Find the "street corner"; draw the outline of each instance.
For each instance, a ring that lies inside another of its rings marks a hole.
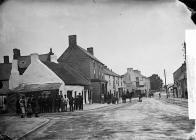
[[[6,135],[15,140],[20,139],[25,136],[46,124],[49,122],[49,119],[41,117],[37,118],[31,117],[33,118],[21,118],[18,116],[4,116],[6,117],[1,117],[0,124],[0,132],[4,135]]]

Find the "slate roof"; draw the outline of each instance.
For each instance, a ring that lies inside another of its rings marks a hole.
[[[67,48],[63,54],[59,57],[58,61],[62,61],[63,57],[69,57],[69,56],[71,53],[73,47],[78,48],[80,50],[86,55],[92,59],[102,64],[104,64],[93,55],[88,52],[88,51],[77,45],[76,46],[72,46]]]
[[[9,79],[11,72],[12,64],[10,63],[6,64],[4,63],[0,63],[0,79],[1,81],[5,80],[9,80]]]
[[[94,60],[100,62],[98,63],[104,64],[93,55],[88,52],[88,51],[77,45],[77,46],[81,51],[82,49],[82,52],[86,54],[86,55]]]
[[[185,78],[186,74],[186,65],[184,62],[181,66],[181,67],[178,68],[173,74],[174,80],[180,80]]]
[[[26,68],[30,65],[31,61],[31,56],[29,55],[25,56],[21,56],[17,58],[18,62],[18,64],[19,68]],[[43,54],[39,55],[39,57],[40,61],[45,62],[45,61],[49,61],[50,57],[50,53],[46,53],[48,54]]]
[[[108,75],[119,77],[121,77],[121,76],[112,71],[107,68],[104,68],[104,73]]]
[[[88,79],[87,79],[74,69],[67,64],[58,63],[50,62],[42,62],[55,73],[64,81],[66,85],[79,85],[86,86],[90,85],[90,83]]]

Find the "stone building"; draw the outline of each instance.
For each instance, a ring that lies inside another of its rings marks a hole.
[[[107,82],[107,94],[106,94],[107,96],[111,94],[119,99],[120,99],[122,94],[123,94],[124,91],[125,93],[125,88],[123,80],[123,77],[117,74],[105,66],[104,71],[104,78]]]
[[[97,103],[101,103],[104,99],[104,94],[108,91],[106,90],[107,86],[106,87],[107,82],[108,81],[104,80],[104,64],[100,61],[94,56],[94,52],[93,47],[87,48],[87,50],[84,49],[77,44],[77,40],[76,35],[70,35],[69,38],[69,45],[68,47],[63,54],[59,57],[58,62],[60,63],[67,64],[74,68],[76,70],[80,72],[80,74],[84,76],[90,83],[90,87],[89,85],[88,90],[90,90],[90,94],[92,97],[92,102]]]
[[[149,78],[146,77],[141,74],[141,71],[137,70],[133,70],[133,68],[127,68],[127,72],[123,75],[124,84],[125,84],[126,91],[133,92],[131,91],[137,92],[141,92],[142,94],[146,94],[148,97],[148,95],[150,88],[150,82]]]
[[[186,63],[183,63],[173,74],[174,82],[173,91],[175,96],[177,97],[188,98],[187,87],[187,80],[186,67]]]
[[[0,63],[0,113],[3,112],[5,112],[7,107],[7,96],[9,92],[9,79],[11,71],[11,63],[9,61],[9,56],[4,56],[4,63]]]

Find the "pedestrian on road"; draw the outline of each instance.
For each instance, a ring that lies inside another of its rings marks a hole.
[[[38,102],[40,108],[39,112],[42,113],[44,112],[42,112],[43,110],[42,101],[42,97],[43,96],[39,95]]]
[[[60,108],[61,112],[64,112],[65,110],[65,105],[63,95],[60,95]]]
[[[65,109],[66,113],[67,111],[67,105],[69,101],[69,100],[66,96],[65,94],[64,96],[65,100],[64,98]]]
[[[79,99],[78,94],[74,99],[74,110],[78,110],[79,104]]]
[[[69,100],[70,112],[73,112],[74,108],[73,110],[73,106],[74,98],[71,96]]]
[[[46,99],[45,93],[42,98],[42,108],[43,106],[42,110],[43,108],[42,112],[45,113],[46,113],[47,104]]]
[[[48,99],[49,104],[48,108],[49,106],[49,113],[51,113],[53,109],[53,99],[50,93]]]
[[[56,95],[55,104],[55,112],[59,112],[60,110],[60,95],[58,94]]]
[[[35,114],[35,117],[38,117],[39,110],[38,97],[37,96],[32,98],[32,102],[31,102],[33,114]]]
[[[27,117],[31,118],[33,112],[32,109],[31,102],[31,98],[29,98],[27,102]]]
[[[159,100],[161,97],[161,93],[159,91]]]
[[[16,106],[16,114],[19,115],[20,115],[21,111],[20,106],[19,100],[20,101],[19,97],[17,95]]]
[[[142,102],[142,93],[139,93],[139,102]]]
[[[25,97],[23,96],[22,95],[19,101],[21,112],[21,118],[24,118],[25,116]]]
[[[79,110],[83,110],[83,96],[82,98],[81,94],[80,92],[78,98]]]

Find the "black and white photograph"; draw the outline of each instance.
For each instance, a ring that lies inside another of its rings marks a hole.
[[[196,0],[0,0],[0,140],[196,140],[196,48]]]

